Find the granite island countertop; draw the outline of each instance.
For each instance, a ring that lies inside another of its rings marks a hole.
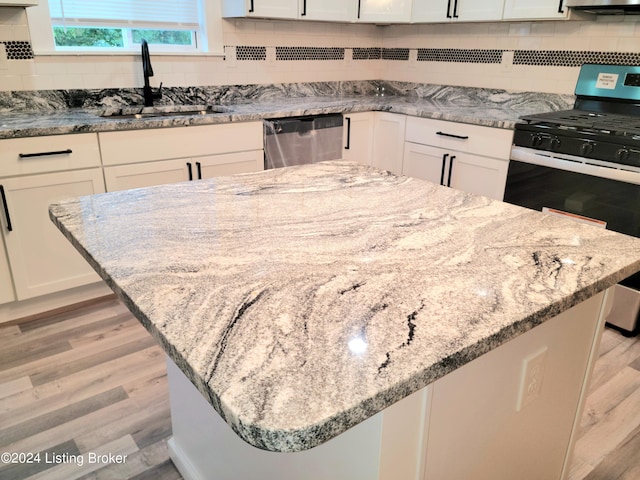
[[[50,217],[167,352],[169,356],[238,435],[252,445],[272,451],[299,451],[317,446],[465,364],[640,270],[640,239],[349,162],[329,162],[234,176],[95,195],[58,202],[50,207]]]
[[[0,91],[0,139],[76,133],[82,133],[197,125],[210,125],[223,123],[255,121],[264,119],[332,113],[352,113],[370,111],[382,111],[501,128],[512,129],[521,115],[571,108],[574,97],[570,95],[559,95],[531,92],[512,92],[501,90],[387,82],[393,95],[377,96],[363,87],[363,93],[357,94],[350,89],[331,91],[312,89],[306,85],[291,92],[253,86],[254,90],[239,89],[221,96],[205,95],[196,96],[199,101],[206,100],[205,105],[212,104],[223,107],[225,111],[203,115],[186,115],[137,119],[100,116],[105,112],[112,112],[123,106],[122,102],[135,102],[137,98],[107,97],[90,108],[65,108],[61,98],[24,100],[25,92],[18,98],[9,95],[3,99]],[[171,101],[187,105],[194,99],[176,95]],[[19,109],[2,108],[3,104],[9,105],[13,103],[22,105]],[[172,105],[158,105],[160,110]]]

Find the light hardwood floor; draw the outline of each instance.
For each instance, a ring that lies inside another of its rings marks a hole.
[[[0,327],[0,452],[40,452],[40,462],[16,464],[0,463],[0,479],[152,479],[169,480],[182,478],[169,459],[166,441],[171,433],[167,380],[163,353],[148,334],[122,305],[113,299],[97,305],[15,326]],[[628,339],[613,331],[605,330],[599,360],[596,367],[569,480],[640,480],[640,338]],[[89,453],[101,455],[127,455],[125,463],[90,463]],[[81,466],[75,461],[79,457],[84,460]]]

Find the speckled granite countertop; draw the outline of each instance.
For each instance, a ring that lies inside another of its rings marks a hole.
[[[50,209],[52,220],[89,261],[240,438],[260,448],[277,451],[298,451],[316,446],[507,341],[640,270],[640,239],[386,172],[348,162],[330,162],[243,175],[96,195],[59,202]]]
[[[118,92],[91,102],[83,102],[84,108],[68,108],[63,102],[68,100],[68,92],[45,92],[40,97],[25,99],[29,92],[0,95],[0,139],[48,135],[225,123],[328,113],[347,113],[369,111],[384,111],[501,128],[512,128],[521,115],[571,108],[574,96],[472,88],[386,82],[386,96],[377,96],[368,82],[352,82],[356,85],[299,84],[287,85],[286,89],[273,86],[228,87],[222,92],[200,92],[196,95],[191,92],[175,91],[172,96],[167,95],[161,109],[177,104],[188,104],[222,105],[226,111],[212,114],[138,119],[121,119],[99,116],[102,112],[140,103],[139,95],[130,92],[128,96]],[[19,109],[12,109],[10,105],[20,105]]]

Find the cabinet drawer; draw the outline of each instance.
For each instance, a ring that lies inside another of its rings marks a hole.
[[[490,157],[508,159],[510,152],[513,134],[512,130],[502,129],[445,121],[414,117],[407,117],[405,141],[476,154]]]
[[[70,135],[61,135],[0,140],[0,177],[80,169],[100,166],[100,153],[96,134],[74,134]]]
[[[103,165],[113,165],[202,156],[214,154],[263,149],[263,137],[262,122],[243,123],[170,128],[147,130],[136,130],[99,133]]]

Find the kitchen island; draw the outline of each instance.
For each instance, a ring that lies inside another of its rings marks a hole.
[[[607,304],[607,288],[640,269],[640,240],[604,230],[352,163],[326,163],[83,197],[51,205],[50,217],[167,352],[174,432],[172,456],[185,478],[403,478],[559,478],[568,458]]]

